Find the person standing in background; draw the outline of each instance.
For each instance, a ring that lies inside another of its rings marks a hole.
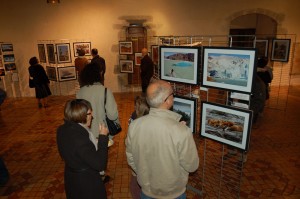
[[[154,72],[153,70],[154,70],[153,62],[150,57],[149,57],[147,48],[143,48],[142,50],[142,54],[143,58],[142,57],[141,62],[140,69],[141,69],[140,73],[142,84],[142,92],[145,93],[146,93],[146,90],[149,84]]]
[[[137,180],[142,189],[141,196],[142,199],[161,198],[167,198],[186,199],[186,187],[188,180],[189,172],[195,172],[199,165],[199,160],[198,153],[191,129],[184,124],[180,122],[182,116],[170,110],[174,103],[173,91],[171,86],[167,81],[158,80],[151,83],[147,88],[146,99],[150,107],[150,111],[148,115],[135,119],[129,126],[128,133],[125,140],[127,161],[137,176]]]
[[[51,95],[51,92],[49,87],[49,83],[50,83],[47,75],[43,67],[43,66],[40,65],[38,60],[37,57],[32,57],[29,61],[30,67],[28,68],[30,77],[29,77],[33,82],[35,88],[35,92],[38,103],[38,107],[40,108],[44,107],[44,108],[48,107],[48,102],[47,97]]]
[[[75,60],[75,66],[77,73],[78,77],[78,81],[81,88],[82,85],[81,84],[80,76],[83,69],[88,63],[88,59],[85,56],[85,50],[82,49],[78,49],[77,54],[78,52],[78,56]]]
[[[98,50],[95,48],[93,48],[91,52],[93,59],[92,57],[91,63],[96,63],[100,68],[100,73],[101,79],[100,81],[103,86],[104,84],[104,75],[106,71],[106,66],[105,59],[99,56],[98,54]]]

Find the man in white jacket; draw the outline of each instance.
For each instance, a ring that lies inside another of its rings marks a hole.
[[[197,149],[194,141],[192,132],[187,126],[180,122],[181,115],[169,110],[173,105],[174,100],[173,95],[173,91],[171,85],[167,82],[159,80],[151,83],[147,89],[147,101],[150,106],[150,111],[148,115],[139,118],[135,120],[130,124],[128,134],[125,141],[126,145],[126,153],[128,163],[137,175],[137,179],[142,191],[141,198],[186,198],[186,188],[189,172],[193,172],[199,167],[199,159]]]

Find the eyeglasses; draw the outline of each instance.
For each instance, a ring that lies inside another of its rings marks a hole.
[[[174,95],[173,91],[172,93],[167,96],[164,101],[165,103],[169,97]]]

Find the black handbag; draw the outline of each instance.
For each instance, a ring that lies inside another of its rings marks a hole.
[[[106,110],[105,105],[106,107],[106,102],[107,88],[105,88],[104,105],[105,115],[108,131],[109,129],[109,134],[113,136],[114,136],[121,132],[122,130],[122,128],[119,123],[118,124],[115,120],[111,120],[107,117]]]

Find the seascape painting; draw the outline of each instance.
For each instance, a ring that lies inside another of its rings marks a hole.
[[[165,47],[160,47],[161,79],[162,79],[170,81],[186,83],[193,84],[197,84],[198,78],[198,48],[184,47],[175,47],[163,46]]]
[[[192,98],[181,97],[179,96],[174,96],[174,102],[172,110],[177,113],[181,115],[182,117],[180,121],[182,121],[186,122],[186,125],[193,131],[191,132],[195,132],[195,121],[196,103],[196,99]]]
[[[212,87],[221,88],[229,90],[233,90],[250,93],[252,88],[252,84],[253,76],[255,65],[255,61],[256,49],[241,49],[223,48],[217,49],[212,47],[210,48],[204,48],[203,78],[202,79],[204,86]]]
[[[201,135],[208,138],[215,140],[219,142],[245,150],[247,149],[247,146],[252,118],[252,112],[248,110],[244,109],[240,109],[232,107],[227,107],[222,105],[212,104],[214,103],[203,102],[202,105],[201,131]]]
[[[58,73],[59,81],[65,81],[72,80],[76,80],[76,71],[75,66],[70,66],[68,67],[58,67],[57,70],[58,68]]]

